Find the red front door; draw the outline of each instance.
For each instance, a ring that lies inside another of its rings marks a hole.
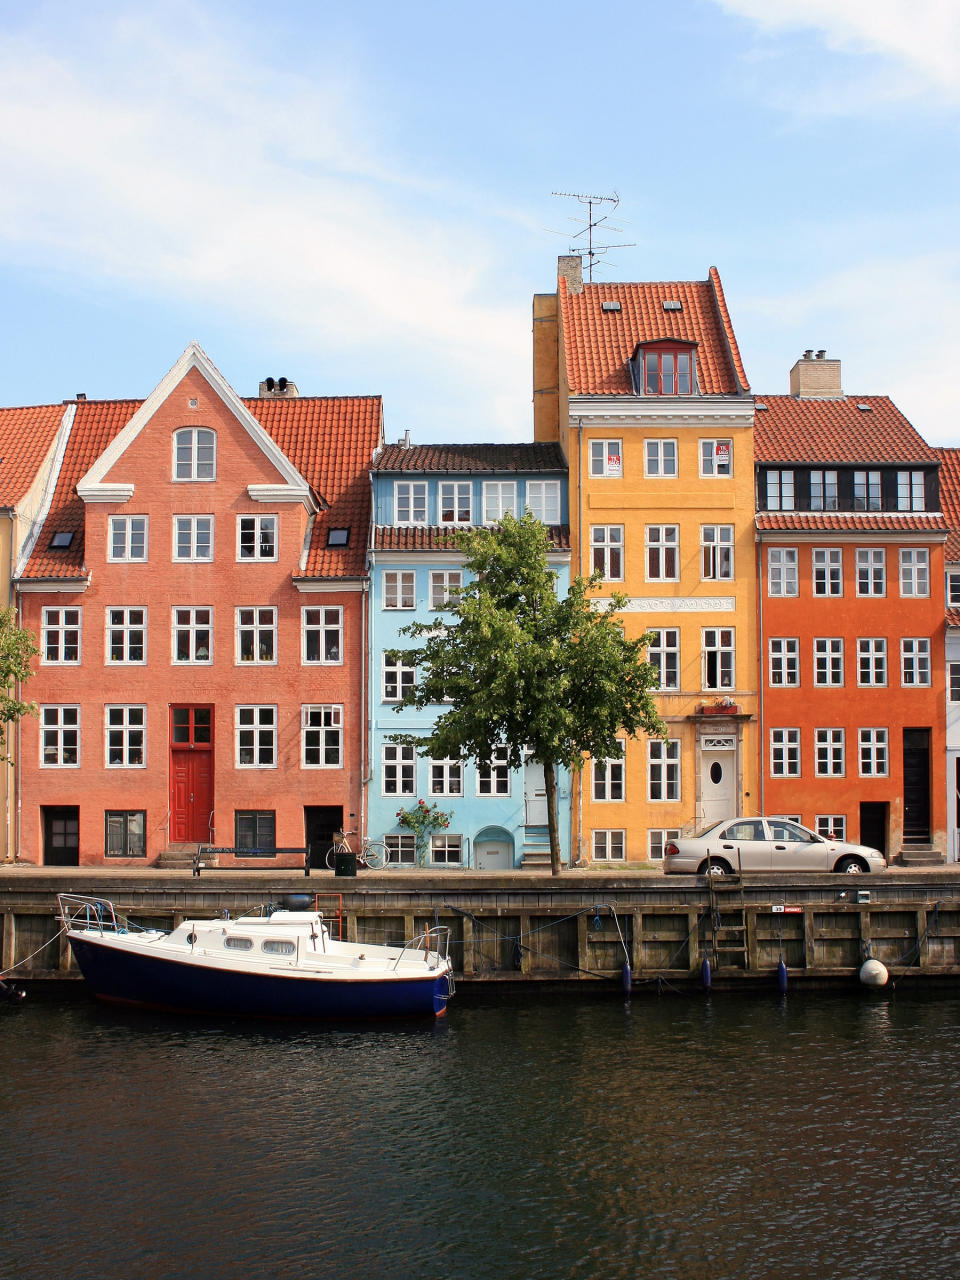
[[[171,708],[170,731],[170,843],[208,842],[212,839],[213,819],[213,726],[214,710],[212,706],[175,706]]]

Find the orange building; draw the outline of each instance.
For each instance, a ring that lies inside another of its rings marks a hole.
[[[757,397],[755,425],[759,602],[761,813],[793,816],[809,826],[882,849],[889,859],[941,860],[946,852],[943,549],[947,531],[940,505],[937,456],[887,397],[843,395],[839,362],[808,351],[791,372],[791,395]]]
[[[240,399],[198,346],[192,345],[146,401],[78,402],[51,506],[24,551],[17,574],[23,623],[40,637],[41,653],[29,691],[41,714],[22,721],[19,737],[19,857],[25,861],[66,865],[156,859],[167,849],[199,844],[250,849],[279,864],[292,860],[281,851],[328,839],[334,829],[362,824],[365,726],[365,559],[370,516],[368,467],[382,436],[380,398],[300,398],[293,383],[268,379],[257,399]]]

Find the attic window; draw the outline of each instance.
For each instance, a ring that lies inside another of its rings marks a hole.
[[[862,402],[857,404],[857,409],[862,412],[872,412],[872,405]]]
[[[638,387],[642,394],[651,396],[693,395],[695,387],[694,366],[694,353],[690,346],[680,346],[659,344],[640,349],[637,353],[635,374]]]
[[[601,310],[604,312],[621,312],[621,302],[614,300],[606,300],[601,303]]]
[[[349,535],[349,528],[332,528],[328,530],[327,547],[344,546],[348,545]]]
[[[50,549],[65,549],[71,546],[74,535],[74,531],[58,531],[53,534],[49,545]]]
[[[679,312],[683,310],[682,302],[678,300],[662,300],[662,307],[665,312]]]

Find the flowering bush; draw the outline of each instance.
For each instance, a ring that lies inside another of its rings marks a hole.
[[[433,832],[448,828],[452,817],[451,813],[440,810],[436,803],[428,805],[423,799],[419,799],[416,805],[408,809],[399,809],[396,815],[400,826],[408,828],[414,833],[418,865],[424,865],[429,837]]]

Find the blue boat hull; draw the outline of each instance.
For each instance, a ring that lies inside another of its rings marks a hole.
[[[333,978],[239,972],[126,951],[83,938],[69,938],[80,971],[99,999],[174,1012],[313,1019],[371,1018],[389,1016],[444,1015],[449,991],[447,974],[392,980],[343,981]]]

